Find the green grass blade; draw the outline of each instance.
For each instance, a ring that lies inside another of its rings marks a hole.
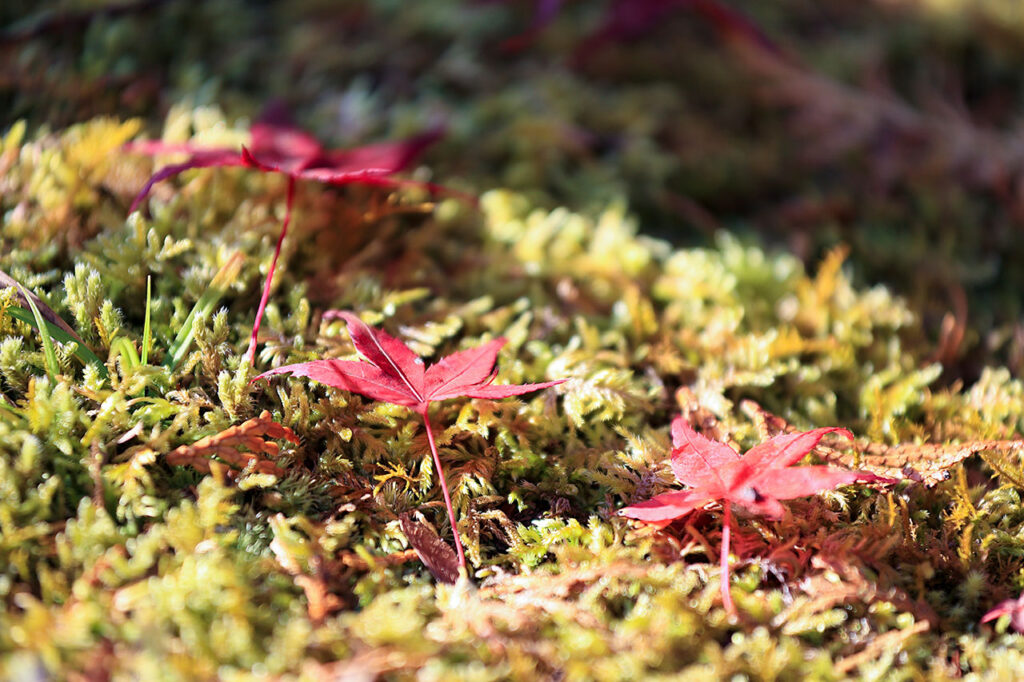
[[[28,296],[24,289],[21,289],[23,297],[31,308],[36,323],[36,327],[42,340],[44,355],[46,362],[47,373],[51,381],[56,381],[56,378],[59,373],[59,367],[52,339],[46,322],[32,298]]]
[[[213,278],[209,287],[196,303],[183,324],[170,348],[164,363],[172,372],[185,356],[191,346],[194,335],[194,324],[197,317],[210,314],[220,299],[226,292],[230,283],[237,278],[244,260],[244,253],[236,252],[230,257]]]
[[[143,339],[141,353],[141,364],[144,365],[148,364],[148,357],[151,341],[151,276],[147,276],[147,292],[144,322]]]
[[[10,404],[5,397],[0,396],[0,414],[7,416],[14,417],[17,424],[19,424],[25,421],[24,411]]]
[[[115,339],[111,344],[111,350],[115,357],[119,356],[123,358],[123,362],[131,369],[137,368],[142,364],[133,343],[126,337],[120,336]]]
[[[50,337],[63,344],[75,344],[76,349],[73,354],[83,365],[88,364],[95,365],[105,379],[108,374],[106,367],[102,360],[89,349],[61,328],[43,319],[44,326]],[[28,324],[34,328],[39,329],[37,318],[33,313],[18,306],[10,306],[5,310],[10,316]]]

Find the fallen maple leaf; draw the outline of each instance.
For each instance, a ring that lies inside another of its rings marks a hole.
[[[983,616],[980,622],[985,623],[996,619],[1006,615],[1010,615],[1010,623],[1013,628],[1020,633],[1024,633],[1024,592],[1016,599],[1010,599],[1002,602]]]
[[[347,323],[351,339],[356,349],[368,362],[328,359],[288,365],[260,374],[251,381],[289,372],[294,376],[304,376],[319,382],[373,399],[413,408],[423,419],[433,460],[436,467],[455,541],[460,569],[464,570],[466,565],[464,553],[447,484],[428,416],[429,404],[434,401],[463,396],[467,397],[495,399],[524,394],[560,384],[563,380],[517,385],[497,385],[492,383],[496,375],[494,368],[498,353],[507,340],[499,338],[476,347],[450,354],[428,368],[421,358],[399,340],[382,331],[371,328],[353,313],[342,311],[328,311],[323,319],[341,318]]]
[[[721,588],[724,606],[732,614],[736,613],[729,589],[728,559],[731,528],[731,505],[736,504],[755,514],[777,519],[783,517],[784,509],[779,500],[801,497],[855,482],[895,482],[865,471],[851,471],[825,466],[808,466],[789,468],[813,449],[826,434],[836,433],[852,439],[852,435],[848,430],[836,427],[825,427],[806,432],[779,435],[752,448],[742,457],[727,444],[708,439],[696,432],[684,418],[678,416],[672,423],[673,448],[670,464],[677,480],[690,488],[661,494],[649,500],[620,509],[619,515],[663,526],[711,502],[721,501],[724,512],[721,553]]]
[[[259,303],[247,352],[249,362],[255,364],[255,350],[260,324],[266,307],[277,262],[290,223],[296,180],[312,180],[336,186],[354,183],[392,187],[407,185],[424,187],[433,192],[442,191],[442,187],[429,183],[391,178],[393,174],[404,169],[427,147],[441,137],[442,130],[437,128],[403,141],[384,143],[343,150],[327,150],[311,135],[295,126],[282,106],[273,103],[252,125],[250,145],[239,148],[205,148],[190,144],[171,144],[158,141],[133,142],[125,146],[127,150],[151,155],[177,153],[190,154],[185,162],[164,166],[152,175],[132,203],[130,212],[134,212],[156,183],[194,168],[239,166],[266,172],[282,173],[288,177],[285,215]]]

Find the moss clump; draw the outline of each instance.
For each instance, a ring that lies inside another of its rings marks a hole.
[[[721,513],[709,509],[661,532],[616,518],[615,510],[670,488],[668,422],[681,411],[743,449],[762,439],[757,405],[800,428],[843,425],[873,447],[1013,438],[1024,426],[1016,313],[1020,308],[1012,200],[938,160],[885,167],[824,144],[841,129],[822,131],[825,158],[804,164],[801,139],[775,105],[746,90],[745,70],[686,13],[667,19],[643,45],[613,45],[571,69],[565,58],[602,16],[601,6],[571,2],[528,52],[508,57],[492,47],[529,17],[519,4],[359,2],[341,9],[320,4],[217,2],[143,4],[127,12],[90,14],[96,3],[52,3],[63,23],[18,11],[4,47],[27,89],[0,82],[0,107],[9,114],[0,152],[0,267],[68,323],[100,364],[55,337],[55,373],[37,328],[9,313],[21,303],[11,288],[0,294],[0,665],[4,678],[295,679],[375,675],[388,679],[787,679],[1012,677],[1023,663],[1024,639],[1001,624],[979,626],[984,611],[1024,590],[1024,468],[1018,450],[984,451],[952,466],[949,478],[932,487],[906,482],[881,495],[855,487],[790,503],[784,520],[740,519],[734,537],[734,597],[743,617],[731,623],[717,596]],[[431,359],[504,335],[499,382],[520,383],[568,378],[559,388],[520,400],[450,400],[433,407],[438,441],[475,579],[473,585],[437,586],[410,549],[398,517],[410,511],[452,540],[425,436],[407,410],[294,378],[256,386],[243,355],[284,205],[282,178],[203,168],[157,187],[146,214],[125,212],[153,166],[118,149],[143,131],[169,141],[236,146],[262,101],[284,94],[308,126],[333,145],[401,137],[446,114],[450,134],[413,174],[480,194],[479,207],[410,190],[300,186],[257,357],[258,370],[324,357],[356,357],[342,322],[321,319],[324,309],[354,309]],[[941,64],[972,53],[966,68],[982,93],[1020,93],[1022,85],[1000,60],[1016,53],[1020,27],[987,3],[954,27],[927,8],[868,23],[892,9],[842,4],[825,11],[786,1],[774,9],[741,2],[775,39],[786,38],[828,77],[853,82],[868,56],[819,32],[828,24],[880,57],[904,95],[924,68],[906,52],[920,49]],[[273,471],[204,456],[202,466],[170,464],[167,455],[265,411],[300,436],[297,444],[281,440]],[[125,37],[158,28],[163,37],[126,46]],[[999,126],[998,103],[969,102]]]

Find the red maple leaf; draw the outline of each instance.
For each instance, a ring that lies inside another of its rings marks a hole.
[[[1010,622],[1011,626],[1020,633],[1024,633],[1024,594],[1022,594],[1016,599],[1010,599],[1002,602],[983,616],[981,620],[982,623],[991,621],[1006,615],[1011,617]]]
[[[777,519],[783,517],[784,509],[779,500],[801,497],[855,482],[895,482],[864,471],[851,471],[825,466],[806,466],[790,468],[816,446],[825,434],[837,433],[852,439],[852,435],[848,430],[836,427],[821,428],[806,432],[782,434],[752,448],[742,457],[731,447],[698,434],[682,416],[672,422],[673,449],[670,464],[677,480],[689,488],[685,490],[668,492],[620,510],[621,515],[663,527],[694,510],[716,501],[721,502],[724,512],[721,554],[721,588],[724,604],[730,613],[736,614],[729,590],[728,558],[731,529],[731,505],[736,504],[755,514]]]
[[[498,385],[492,383],[496,375],[494,367],[498,353],[507,341],[502,337],[475,347],[448,355],[428,368],[420,357],[399,340],[382,331],[371,328],[352,312],[332,311],[325,314],[324,319],[340,318],[346,321],[354,347],[368,362],[332,359],[319,360],[283,366],[255,377],[252,381],[288,372],[294,376],[304,376],[324,384],[366,396],[372,399],[410,407],[422,416],[435,466],[437,470],[456,544],[460,568],[465,569],[465,558],[445,477],[428,417],[429,404],[434,401],[463,396],[467,397],[495,399],[519,395],[558,385],[565,380],[517,385]]]
[[[392,178],[393,174],[404,169],[427,147],[441,137],[442,129],[435,129],[409,139],[342,150],[327,150],[311,135],[295,126],[285,110],[279,104],[271,104],[250,128],[250,145],[239,149],[210,147],[206,148],[190,144],[170,144],[157,141],[132,142],[126,145],[126,150],[148,154],[189,153],[187,161],[165,166],[153,174],[133,201],[129,212],[134,212],[155,184],[190,169],[209,167],[243,167],[285,174],[288,179],[285,215],[257,310],[247,355],[250,362],[255,363],[255,350],[260,324],[268,301],[271,285],[282,244],[289,227],[297,179],[312,180],[338,186],[353,183],[392,187],[411,185],[425,187],[432,191],[443,191],[441,187],[433,184]]]

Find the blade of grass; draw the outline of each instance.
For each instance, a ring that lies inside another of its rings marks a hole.
[[[237,278],[244,260],[244,253],[235,251],[215,275],[208,288],[198,300],[183,324],[170,348],[164,363],[171,371],[180,363],[189,349],[193,341],[195,320],[198,316],[210,314],[222,296],[226,293],[228,285]]]
[[[121,356],[129,368],[137,368],[142,364],[133,343],[126,337],[120,336],[115,339],[111,344],[111,350],[114,354],[114,357]]]
[[[16,417],[19,423],[23,423],[25,419],[24,416],[24,411],[12,405],[4,395],[0,394],[0,413]]]
[[[19,282],[0,269],[0,289],[15,288],[18,292],[19,305],[28,312],[27,300],[32,300],[45,320],[59,328],[74,340],[81,346],[86,345],[80,336],[58,315],[41,299],[33,293],[29,291]]]
[[[34,301],[20,285],[19,286],[23,297],[30,306],[36,322],[36,327],[39,332],[42,342],[44,354],[46,362],[47,373],[51,381],[56,381],[56,378],[59,373],[59,367],[53,343],[48,329],[47,324]]]
[[[141,365],[148,365],[148,357],[151,340],[151,276],[147,276],[147,292],[144,322],[143,339],[141,353]]]
[[[90,364],[95,365],[104,378],[108,375],[105,365],[81,340],[69,334],[61,328],[44,319],[44,324],[51,338],[63,344],[75,344],[75,350],[73,354],[83,365]],[[33,313],[18,306],[10,306],[5,310],[10,316],[28,324],[34,328],[38,329],[37,319]],[[31,302],[31,297],[27,301]]]

